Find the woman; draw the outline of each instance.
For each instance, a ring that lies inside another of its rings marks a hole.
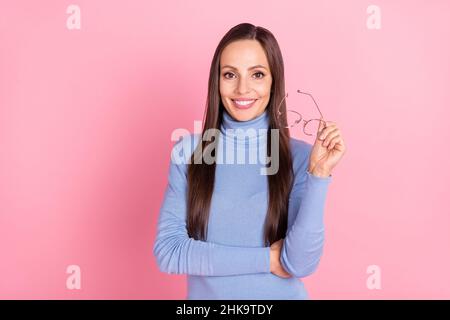
[[[279,123],[286,122],[286,112],[283,59],[277,41],[269,30],[246,23],[242,23],[232,28],[219,43],[212,61],[209,78],[206,116],[202,133],[185,136],[174,145],[169,172],[169,180],[160,212],[157,235],[153,250],[160,270],[169,274],[188,274],[188,299],[308,299],[309,297],[301,279],[315,271],[321,258],[324,239],[323,212],[328,185],[332,180],[331,172],[345,152],[344,142],[336,123],[321,120],[316,133],[325,137],[317,137],[313,145],[290,137],[289,129]],[[234,155],[241,153],[264,155],[271,161],[235,163]],[[274,169],[271,174],[260,174],[270,166]]]

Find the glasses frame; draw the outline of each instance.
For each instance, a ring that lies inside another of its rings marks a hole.
[[[295,120],[294,124],[283,127],[286,128],[290,128],[294,127],[303,120],[303,121],[304,121],[303,127],[303,131],[305,135],[312,136],[313,134],[306,133],[305,129],[307,124],[311,121],[316,120],[325,122],[324,124],[326,127],[326,123],[323,119],[323,116],[314,98],[310,93],[304,92],[298,89],[297,88],[297,93],[303,94],[307,95],[311,97],[316,107],[320,114],[321,118],[319,119],[314,119],[304,120],[303,119],[301,114],[298,112],[294,110],[286,109],[287,112],[291,112],[296,114],[298,118],[299,119]],[[279,111],[282,103],[288,96],[289,93],[286,93],[286,94],[278,105],[277,109],[278,115],[278,117],[283,113]]]

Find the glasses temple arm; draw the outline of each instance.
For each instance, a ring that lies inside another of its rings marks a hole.
[[[311,97],[316,106],[316,107],[319,112],[321,116],[321,119],[323,119],[323,116],[314,98],[311,94],[297,90],[298,93],[305,94]]]

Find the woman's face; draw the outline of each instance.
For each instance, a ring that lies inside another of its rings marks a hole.
[[[263,113],[267,106],[270,98],[272,78],[265,52],[260,43],[256,40],[238,40],[227,45],[222,52],[220,60],[220,75],[219,88],[222,102],[225,108],[232,117],[239,121],[247,121],[255,118]]]

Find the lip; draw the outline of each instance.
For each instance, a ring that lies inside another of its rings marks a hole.
[[[241,109],[248,109],[252,107],[255,103],[258,100],[256,99],[231,99],[233,102],[233,104],[236,108]],[[244,106],[240,105],[238,105],[238,104],[234,102],[236,101],[252,101],[250,100],[254,100],[253,102],[249,104]]]
[[[240,101],[244,101],[257,100],[254,98],[235,98],[237,99],[231,99],[233,100]]]

